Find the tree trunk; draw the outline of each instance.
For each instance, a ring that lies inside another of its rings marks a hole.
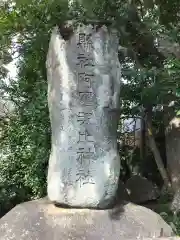
[[[168,189],[171,188],[171,184],[169,179],[165,168],[160,154],[159,150],[157,146],[153,135],[152,126],[152,107],[150,110],[150,107],[147,111],[146,116],[146,126],[148,135],[149,145],[152,152],[154,156],[158,169],[159,170],[163,180],[164,180],[165,187]]]
[[[146,127],[144,115],[142,115],[141,122],[141,130],[140,145],[140,155],[141,161],[144,161],[146,158],[146,145],[147,147],[146,142]]]

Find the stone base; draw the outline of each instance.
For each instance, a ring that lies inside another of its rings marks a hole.
[[[41,199],[18,205],[8,213],[4,217],[0,219],[0,239],[5,240],[9,239],[20,240],[70,240],[76,239],[79,240],[83,239],[90,240],[115,240],[142,237],[168,237],[173,235],[171,227],[157,214],[147,208],[130,203],[110,210],[71,209],[59,208],[56,207],[45,199]]]

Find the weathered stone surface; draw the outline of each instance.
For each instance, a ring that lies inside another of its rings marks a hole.
[[[158,198],[160,195],[160,193],[156,187],[149,181],[145,178],[142,177],[138,175],[134,175],[126,182],[125,186],[130,196],[130,200],[135,203],[143,203],[150,200],[154,200]]]
[[[108,206],[115,194],[117,187],[120,168],[120,162],[117,147],[117,139],[116,135],[118,120],[119,97],[120,83],[120,65],[118,59],[118,39],[115,32],[103,26],[98,28],[91,25],[85,26],[83,25],[78,27],[68,40],[65,41],[57,28],[53,30],[50,42],[47,60],[48,92],[48,99],[52,132],[52,145],[48,173],[48,195],[50,200],[76,207],[95,207],[104,208]]]
[[[41,200],[33,201],[21,204],[17,206],[7,214],[0,220],[0,240],[7,240],[11,239],[18,240],[51,240],[49,239],[58,240],[110,240],[108,239],[115,240],[142,237],[168,237],[173,235],[171,227],[157,214],[146,208],[130,203],[113,210],[99,210],[77,209],[66,209],[58,208],[42,199]]]
[[[180,237],[176,236],[175,237],[171,237],[167,238],[163,237],[159,238],[141,238],[139,239],[148,240],[180,240]],[[129,238],[128,240],[130,240]]]
[[[180,240],[180,237],[176,236],[174,237],[168,237],[170,238],[161,237],[160,239],[158,238],[153,238],[153,240]],[[152,240],[152,238],[143,238],[143,240]]]

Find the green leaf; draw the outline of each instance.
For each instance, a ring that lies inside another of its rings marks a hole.
[[[179,109],[176,113],[176,116],[180,116],[180,110]]]

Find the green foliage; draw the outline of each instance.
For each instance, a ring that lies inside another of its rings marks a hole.
[[[13,38],[14,27],[16,30],[16,43],[18,46],[18,51],[20,56],[17,63],[18,71],[18,81],[11,81],[10,85],[3,84],[2,89],[8,94],[8,98],[15,104],[14,112],[5,126],[3,127],[1,139],[1,149],[7,152],[1,159],[0,164],[0,174],[1,178],[0,185],[0,193],[1,203],[3,207],[2,212],[6,211],[19,202],[44,196],[46,193],[46,188],[47,166],[50,148],[50,127],[47,103],[47,87],[45,63],[48,46],[50,30],[58,21],[63,21],[63,15],[67,12],[63,1],[58,4],[46,4],[46,2],[37,4],[33,1],[31,3],[18,0],[10,12],[7,6],[4,15],[6,15],[7,23],[2,22],[2,27],[7,28]],[[49,13],[49,23],[46,18]],[[11,21],[11,25],[7,24]]]
[[[0,136],[2,155],[0,162],[0,202],[5,210],[7,210],[17,203],[26,200],[43,196],[46,194],[46,182],[47,164],[49,156],[50,146],[50,126],[48,114],[47,99],[47,87],[45,63],[49,40],[52,27],[60,24],[68,19],[73,19],[79,21],[83,21],[87,19],[107,20],[112,21],[118,31],[120,42],[119,59],[122,65],[122,75],[125,81],[121,88],[121,96],[122,106],[121,113],[126,117],[140,115],[141,108],[150,105],[154,106],[163,105],[168,105],[170,101],[175,101],[175,109],[179,115],[180,105],[178,95],[176,90],[180,88],[179,74],[180,70],[180,60],[173,55],[168,58],[163,55],[159,50],[155,41],[161,34],[165,34],[174,41],[179,41],[178,29],[179,23],[178,11],[176,9],[178,1],[173,4],[168,1],[147,1],[91,0],[73,1],[69,7],[67,0],[54,1],[54,0],[37,1],[31,0],[11,0],[2,5],[0,11],[0,42],[1,46],[0,55],[0,77],[3,83],[0,87],[4,97],[8,97],[15,105],[14,111],[7,121],[3,119],[0,120],[3,127]],[[14,52],[18,52],[19,55],[17,64],[18,72],[17,81],[11,79],[10,84],[5,84],[4,80],[8,73],[3,65],[9,63],[14,56]],[[125,152],[124,159],[131,158],[129,152]],[[15,45],[12,50],[12,44]]]
[[[156,212],[159,213],[162,218],[171,226],[173,230],[176,235],[180,236],[180,216],[178,215],[174,215],[170,210],[168,206],[164,207],[163,211],[160,211],[160,209],[163,210],[160,207],[159,210]]]

